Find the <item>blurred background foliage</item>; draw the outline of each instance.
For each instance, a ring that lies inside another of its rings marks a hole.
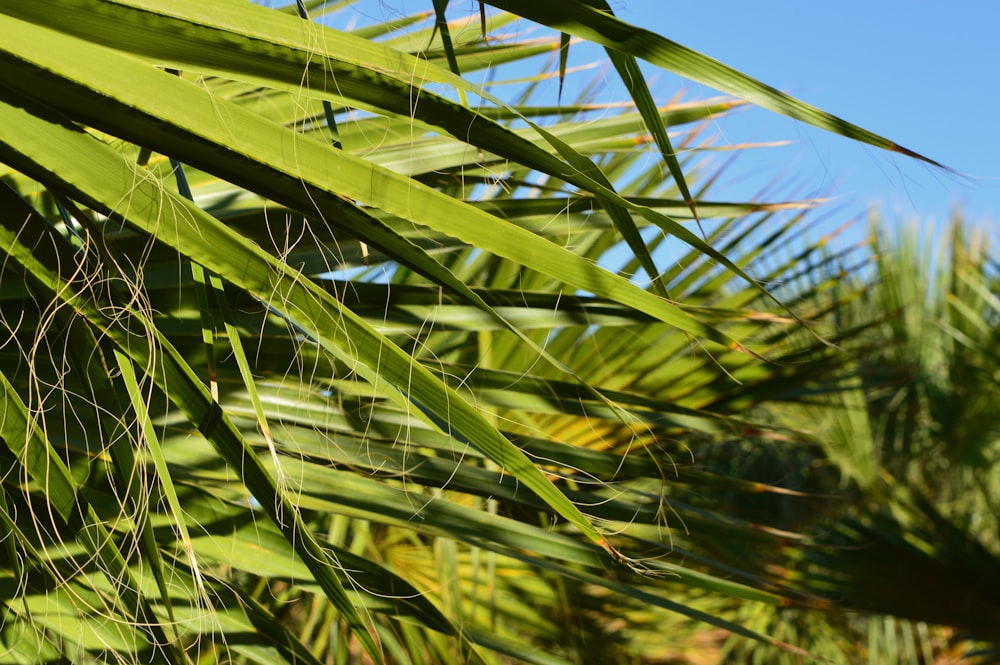
[[[0,494],[3,662],[588,663],[985,663],[1000,660],[996,450],[998,437],[997,268],[986,233],[956,216],[947,234],[922,234],[873,218],[864,244],[839,243],[827,212],[776,189],[752,201],[721,201],[713,194],[728,161],[760,146],[726,146],[707,132],[746,100],[875,146],[926,159],[657,36],[616,21],[602,1],[496,2],[449,11],[437,0],[422,13],[341,33],[319,26],[320,17],[352,3],[303,2],[275,11],[236,1],[58,0],[0,4],[0,160],[3,268],[0,274],[3,476]],[[576,98],[549,99],[537,86],[567,76],[565,53],[583,39],[603,46],[627,96],[620,105],[598,104],[585,84]],[[637,69],[637,56],[737,97],[654,103]],[[512,27],[517,16],[555,29],[528,40]],[[490,68],[483,88],[461,77]]]

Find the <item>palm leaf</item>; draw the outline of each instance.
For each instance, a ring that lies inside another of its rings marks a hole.
[[[759,513],[732,509],[731,496],[816,501],[809,493],[712,467],[712,450],[743,448],[742,440],[814,444],[795,428],[776,426],[767,405],[827,393],[826,379],[843,373],[820,332],[848,342],[866,326],[836,332],[825,317],[850,298],[826,272],[844,256],[816,259],[820,244],[801,241],[792,230],[814,202],[717,202],[701,184],[700,135],[680,128],[737,106],[728,99],[657,107],[641,84],[631,90],[637,107],[504,101],[457,75],[553,51],[557,42],[482,38],[515,18],[503,14],[448,23],[444,12],[403,17],[346,34],[300,18],[336,5],[298,2],[277,13],[248,3],[61,0],[4,6],[0,17],[0,159],[5,165],[0,312],[12,339],[0,352],[7,408],[3,493],[3,576],[28,583],[5,608],[24,645],[43,659],[183,661],[195,645],[207,660],[314,662],[368,658],[388,662],[579,662],[587,658],[623,659],[663,617],[686,617],[801,657],[798,647],[735,622],[712,598],[771,608],[786,604],[754,566],[725,555],[727,547],[759,553],[804,538]],[[643,146],[655,144],[674,178],[663,183],[658,164],[642,166]],[[646,614],[645,629],[612,638],[618,617]],[[565,34],[583,33],[594,8],[569,2],[578,12]],[[574,637],[582,624],[606,641],[598,652]],[[622,72],[635,72],[637,52],[611,55]],[[113,629],[82,619],[90,606],[102,608]],[[779,284],[794,314],[775,302],[763,283]],[[767,263],[761,257],[794,247],[789,259]],[[647,289],[632,277],[642,268],[657,284]],[[703,238],[690,230],[691,220],[708,223]],[[629,256],[612,258],[624,238]],[[344,149],[330,147],[333,126]],[[660,258],[677,246],[680,261]]]

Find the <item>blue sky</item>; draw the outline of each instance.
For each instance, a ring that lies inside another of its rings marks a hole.
[[[1000,130],[996,68],[1000,60],[1000,3],[981,1],[941,3],[922,0],[840,1],[833,3],[779,1],[750,3],[724,0],[700,3],[670,3],[659,0],[619,0],[614,6],[620,17],[705,53],[770,84],[943,163],[964,175],[957,177],[802,126],[766,112],[756,110],[728,120],[722,129],[731,141],[792,139],[793,145],[753,157],[763,164],[794,164],[802,171],[803,183],[859,208],[875,202],[894,219],[919,217],[929,222],[945,220],[953,205],[962,205],[968,217],[988,224],[1000,211]],[[689,93],[700,96],[712,94],[707,88],[692,86]],[[664,92],[677,83],[665,81],[655,87]]]
[[[728,143],[791,140],[790,146],[751,151],[741,157],[726,189],[717,189],[714,197],[733,199],[750,196],[779,176],[796,187],[787,195],[835,197],[837,208],[849,215],[861,214],[871,205],[879,206],[887,222],[917,221],[940,226],[955,206],[962,206],[967,217],[989,227],[1000,211],[1000,123],[997,119],[996,65],[1000,62],[1000,43],[995,34],[1000,22],[1000,4],[985,0],[945,3],[916,0],[840,0],[836,3],[793,2],[789,0],[751,3],[734,0],[676,3],[665,0],[610,0],[619,18],[655,31],[955,169],[957,176],[799,124],[769,112],[754,109],[721,119],[713,129]],[[355,5],[360,25],[432,8],[432,0],[362,0]],[[654,95],[666,100],[682,89],[690,99],[714,96],[713,90],[647,66]],[[451,0],[449,13],[455,17],[478,13],[478,3],[471,0]],[[600,55],[599,50],[571,50],[571,65],[582,64]],[[622,94],[609,87],[604,101],[621,101]],[[333,22],[343,28],[344,15]]]

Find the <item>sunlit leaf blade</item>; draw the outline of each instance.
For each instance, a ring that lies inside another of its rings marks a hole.
[[[645,122],[660,149],[660,153],[693,217],[700,223],[697,207],[688,188],[685,176],[665,128],[661,122],[660,115],[640,69],[634,59],[614,49],[606,49],[610,59],[617,69]]]
[[[145,404],[141,398],[146,393],[140,388],[136,374],[130,360],[121,351],[116,351],[115,356],[128,392],[132,400],[132,406],[135,412],[146,444],[149,448],[151,457],[166,499],[170,507],[183,550],[187,556],[190,571],[198,586],[197,590],[201,595],[205,594],[201,573],[194,552],[191,538],[183,514],[183,510],[163,453],[159,440]],[[165,597],[168,608],[172,612],[169,599]],[[159,557],[158,551],[153,555],[146,555]]]

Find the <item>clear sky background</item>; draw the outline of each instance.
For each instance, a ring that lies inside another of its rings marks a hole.
[[[720,120],[713,129],[729,143],[791,140],[790,146],[755,150],[741,157],[726,189],[715,189],[714,198],[736,199],[751,196],[778,177],[795,188],[778,194],[835,197],[838,210],[858,215],[874,204],[882,210],[887,223],[915,222],[940,226],[956,206],[997,237],[994,221],[1000,213],[1000,78],[995,74],[1000,60],[1000,3],[993,0],[958,0],[946,3],[927,0],[839,0],[835,4],[785,0],[749,3],[744,0],[719,0],[679,3],[668,0],[610,0],[619,18],[659,33],[947,165],[961,175],[954,175],[820,131],[763,110],[747,110]],[[332,23],[343,28],[351,13],[360,25],[432,8],[432,0],[362,0]],[[716,96],[713,90],[647,67],[655,97],[666,100],[682,89],[689,99]],[[451,0],[449,14],[454,17],[479,13],[475,0]],[[601,55],[599,50],[571,49],[570,66],[584,64]],[[604,101],[620,101],[622,93],[608,87]]]
[[[834,3],[780,1],[752,2],[729,0],[677,3],[660,0],[619,0],[614,6],[621,18],[646,27],[949,166],[963,175],[955,176],[800,125],[765,111],[753,110],[728,119],[720,127],[730,141],[792,139],[790,147],[760,151],[751,158],[773,175],[786,163],[802,173],[802,184],[862,208],[875,202],[893,219],[919,218],[940,223],[955,205],[963,206],[967,217],[992,227],[1000,212],[1000,79],[1000,3],[989,0],[934,2],[927,0],[840,0]],[[710,95],[710,89],[692,85],[691,95]],[[673,84],[665,83],[655,87],[664,92]]]

